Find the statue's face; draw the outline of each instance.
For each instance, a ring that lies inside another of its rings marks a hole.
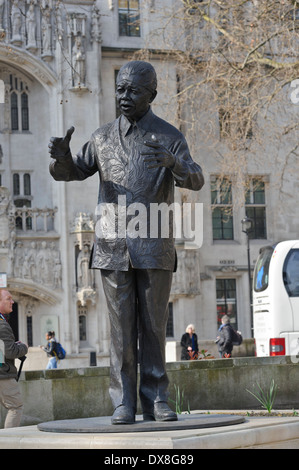
[[[120,73],[117,79],[116,96],[117,101],[122,114],[132,121],[136,121],[142,117],[147,111],[150,104],[156,96],[156,92],[154,92],[144,86],[144,78],[137,74],[125,70]]]

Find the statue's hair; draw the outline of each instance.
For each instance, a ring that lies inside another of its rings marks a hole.
[[[155,91],[157,87],[157,77],[156,72],[154,68],[150,63],[143,61],[130,61],[122,66],[118,73],[117,82],[121,76],[136,74],[140,75],[144,80],[144,87],[152,89],[150,90]]]

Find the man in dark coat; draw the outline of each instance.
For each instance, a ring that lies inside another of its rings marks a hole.
[[[230,323],[230,319],[227,315],[223,315],[222,319],[221,320],[221,325],[219,329],[219,336],[217,336],[217,340],[218,350],[221,358],[222,357],[230,357],[233,349],[233,329]]]
[[[28,348],[26,344],[20,342],[16,342],[12,329],[8,322],[6,316],[12,312],[13,300],[11,295],[8,290],[0,289],[0,403],[8,410],[4,425],[5,428],[17,427],[20,425],[23,408],[23,401],[17,380],[17,370],[14,363],[14,360],[23,356],[27,353]]]
[[[161,204],[171,205],[174,201],[174,185],[195,190],[200,190],[204,183],[201,167],[192,160],[184,137],[177,129],[154,114],[149,106],[156,96],[157,79],[155,71],[151,64],[141,61],[132,61],[123,66],[118,74],[116,96],[121,112],[119,118],[95,131],[90,139],[76,156],[71,155],[69,144],[74,128],[70,128],[64,138],[52,138],[49,145],[51,156],[54,160],[50,166],[50,171],[55,180],[62,181],[82,180],[98,172],[100,179],[97,213],[96,238],[91,259],[91,268],[100,269],[109,313],[111,329],[111,368],[110,395],[115,409],[112,419],[112,424],[126,424],[135,422],[137,395],[137,339],[139,339],[140,383],[139,390],[144,419],[159,420],[176,420],[178,416],[168,407],[168,380],[165,368],[165,333],[168,315],[168,303],[176,257],[173,232],[173,221],[171,215],[167,221],[169,236],[162,236],[163,220],[154,227],[149,212]],[[136,211],[142,217],[136,221]]]

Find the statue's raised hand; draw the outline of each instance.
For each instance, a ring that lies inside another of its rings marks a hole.
[[[52,158],[56,159],[60,159],[65,157],[68,153],[70,150],[70,146],[69,146],[71,138],[72,135],[75,129],[72,125],[68,130],[65,136],[66,137],[61,138],[55,137],[51,137],[50,142],[48,146],[49,148],[49,152]]]

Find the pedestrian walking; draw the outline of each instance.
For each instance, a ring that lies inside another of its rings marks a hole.
[[[53,331],[47,331],[46,336],[47,346],[40,346],[42,350],[46,352],[49,358],[48,365],[47,363],[46,370],[51,369],[56,369],[57,367],[57,359],[58,359],[56,350],[56,346],[57,342],[55,336],[55,332]]]

